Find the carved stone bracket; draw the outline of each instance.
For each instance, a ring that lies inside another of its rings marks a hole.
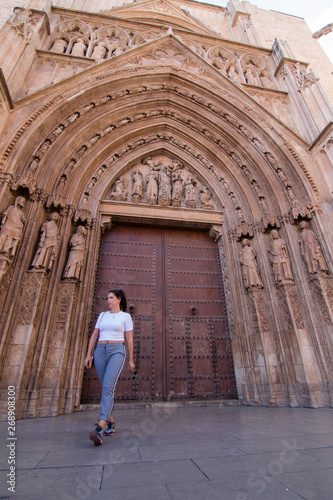
[[[26,176],[19,176],[13,179],[12,183],[11,184],[11,190],[14,192],[20,188],[24,188],[28,190],[29,194],[29,195],[33,200],[37,189],[37,181],[32,177],[28,175],[24,175]]]

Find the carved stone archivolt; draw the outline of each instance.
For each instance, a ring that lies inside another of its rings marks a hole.
[[[164,155],[160,155],[152,157],[146,157],[127,172],[116,179],[111,188],[109,198],[114,201],[118,201],[134,203],[140,203],[165,207],[183,207],[195,209],[212,210],[217,209],[217,205],[213,200],[212,195],[208,188],[184,165],[180,162]]]

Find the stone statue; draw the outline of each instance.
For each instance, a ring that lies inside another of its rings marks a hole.
[[[76,233],[72,237],[69,243],[70,250],[66,266],[63,275],[64,278],[74,278],[79,279],[84,260],[85,250],[86,250],[85,246],[87,230],[84,226],[78,226]]]
[[[283,239],[279,238],[278,230],[274,229],[271,232],[272,239],[272,243],[270,248],[268,251],[270,255],[270,259],[274,276],[276,283],[281,282],[289,281],[293,280],[293,276],[291,271],[289,258],[286,245]]]
[[[41,228],[41,234],[37,250],[31,265],[34,268],[40,268],[48,270],[51,270],[54,260],[55,260],[56,250],[59,240],[59,234],[58,223],[60,219],[60,216],[58,212],[53,212],[51,216],[50,220],[45,222],[44,223]]]
[[[127,199],[127,184],[125,179],[121,176],[116,180],[113,192],[111,193],[110,198],[116,201],[126,201]]]
[[[159,177],[159,186],[158,201],[159,205],[164,206],[169,206],[171,202],[171,185],[170,176],[169,172],[168,167],[163,167],[160,172]]]
[[[147,203],[151,205],[156,205],[157,203],[158,191],[158,173],[154,164],[152,160],[147,159],[143,162],[150,166],[150,168],[149,172],[146,178],[146,184],[147,186],[146,191],[147,199]]]
[[[143,177],[141,171],[137,169],[133,172],[132,177],[132,190],[131,201],[135,203],[139,203],[142,201],[143,193]]]
[[[208,190],[204,185],[200,190],[200,194],[201,208],[209,210],[215,209],[214,208],[212,201],[211,195]]]
[[[56,40],[55,40],[50,50],[53,52],[59,53],[63,53],[66,51],[67,45],[67,44],[66,40],[60,38]]]
[[[195,178],[194,177],[188,176],[187,180],[185,182],[185,203],[186,207],[191,208],[196,208],[197,200],[197,194],[196,185],[197,183]]]
[[[18,196],[15,201],[15,204],[8,207],[5,211],[3,215],[0,233],[0,252],[10,258],[14,257],[17,247],[21,239],[25,220],[23,209],[26,201],[24,197]]]
[[[247,68],[244,73],[245,78],[246,82],[250,85],[256,85],[256,80],[252,71],[250,68]]]
[[[178,170],[172,173],[172,200],[171,204],[176,207],[180,207],[182,202],[182,179],[181,172],[182,171]]]
[[[241,82],[240,76],[239,75],[236,71],[233,65],[232,65],[228,68],[227,73],[227,75],[229,79],[235,82]]]
[[[86,46],[82,38],[78,38],[76,42],[74,44],[71,53],[71,55],[75,56],[84,57],[85,55]]]
[[[328,270],[324,259],[321,250],[320,246],[318,242],[317,237],[313,231],[308,228],[308,223],[305,221],[301,221],[299,227],[301,231],[300,239],[301,251],[303,257],[305,261],[309,274],[312,275],[318,272],[322,271],[326,273]]]
[[[97,45],[96,44],[91,55],[91,58],[96,59],[94,60],[104,59],[104,58],[106,54],[106,49],[104,44],[101,40]]]
[[[254,251],[250,244],[249,240],[246,238],[242,240],[242,249],[240,253],[240,260],[242,267],[242,273],[245,287],[248,288],[255,287],[264,288],[258,271],[258,266],[256,260],[256,256]]]

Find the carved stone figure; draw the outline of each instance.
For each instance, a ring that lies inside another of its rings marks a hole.
[[[212,200],[211,195],[208,190],[204,185],[200,190],[200,194],[201,208],[212,210],[214,207],[212,203]]]
[[[127,184],[124,178],[123,177],[119,177],[116,182],[114,188],[113,192],[111,193],[110,198],[116,201],[126,201],[127,199]]]
[[[181,206],[182,198],[182,179],[181,172],[182,171],[178,170],[172,174],[172,198],[171,205],[175,207],[179,207]]]
[[[148,174],[146,178],[146,184],[147,188],[146,191],[147,199],[147,203],[151,205],[156,205],[157,203],[158,191],[158,173],[155,169],[154,163],[150,159],[146,160],[145,159],[145,163],[149,165],[150,169]]]
[[[242,249],[240,253],[240,260],[242,267],[242,273],[244,284],[247,289],[253,287],[264,288],[258,271],[258,266],[256,260],[256,255],[247,238],[242,240]]]
[[[59,213],[55,212],[51,214],[50,220],[45,222],[44,223],[41,228],[41,234],[37,250],[31,265],[34,268],[40,268],[48,270],[51,270],[54,260],[55,260],[56,250],[59,240],[59,233],[58,224],[60,217]]]
[[[78,226],[76,233],[72,237],[69,243],[70,249],[68,258],[63,275],[64,278],[72,278],[79,279],[81,271],[83,264],[85,252],[86,248],[85,247],[87,230],[84,226]]]
[[[25,221],[23,210],[26,201],[24,197],[20,196],[15,199],[15,204],[8,207],[4,212],[0,232],[0,252],[10,258],[14,257],[17,247],[22,237],[22,233]]]
[[[53,52],[60,53],[65,53],[67,46],[67,42],[64,40],[60,38],[56,40],[55,40],[50,50]]]
[[[197,200],[197,193],[196,186],[197,184],[196,179],[191,176],[189,176],[185,182],[185,205],[189,208],[196,208]]]
[[[249,68],[247,68],[244,73],[244,74],[246,81],[249,85],[256,85],[256,83],[257,83],[254,75],[251,69]]]
[[[284,240],[280,238],[277,230],[273,229],[271,232],[272,239],[272,243],[270,248],[268,251],[270,255],[270,259],[274,276],[276,282],[283,282],[293,280],[293,276],[291,271],[289,258],[287,248]]]
[[[171,202],[171,185],[170,176],[169,172],[168,167],[163,167],[159,175],[159,188],[158,201],[159,205],[164,206],[169,206]]]
[[[104,44],[101,40],[94,48],[94,49],[91,55],[91,58],[96,59],[94,60],[104,59],[104,58],[106,54],[106,49]]]
[[[312,275],[318,272],[322,271],[326,273],[328,270],[324,259],[321,250],[320,246],[318,242],[317,237],[313,231],[308,228],[308,223],[305,221],[301,221],[299,227],[301,231],[300,239],[301,251],[303,257],[305,261],[309,274]]]
[[[143,177],[141,172],[138,169],[133,172],[132,177],[132,190],[131,201],[135,203],[139,203],[142,201],[143,191]]]
[[[78,38],[76,42],[74,44],[71,53],[74,56],[84,57],[85,55],[86,46],[82,38]]]
[[[233,81],[236,82],[241,82],[240,76],[239,75],[236,71],[233,65],[231,65],[228,70],[227,73],[228,78]]]

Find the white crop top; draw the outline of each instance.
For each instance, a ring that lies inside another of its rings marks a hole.
[[[108,311],[106,312],[102,312],[99,316],[96,323],[95,328],[99,330],[99,337],[98,341],[115,341],[124,342],[124,333],[128,331],[133,330],[133,324],[131,316],[128,313],[121,311],[117,313],[113,314]]]

